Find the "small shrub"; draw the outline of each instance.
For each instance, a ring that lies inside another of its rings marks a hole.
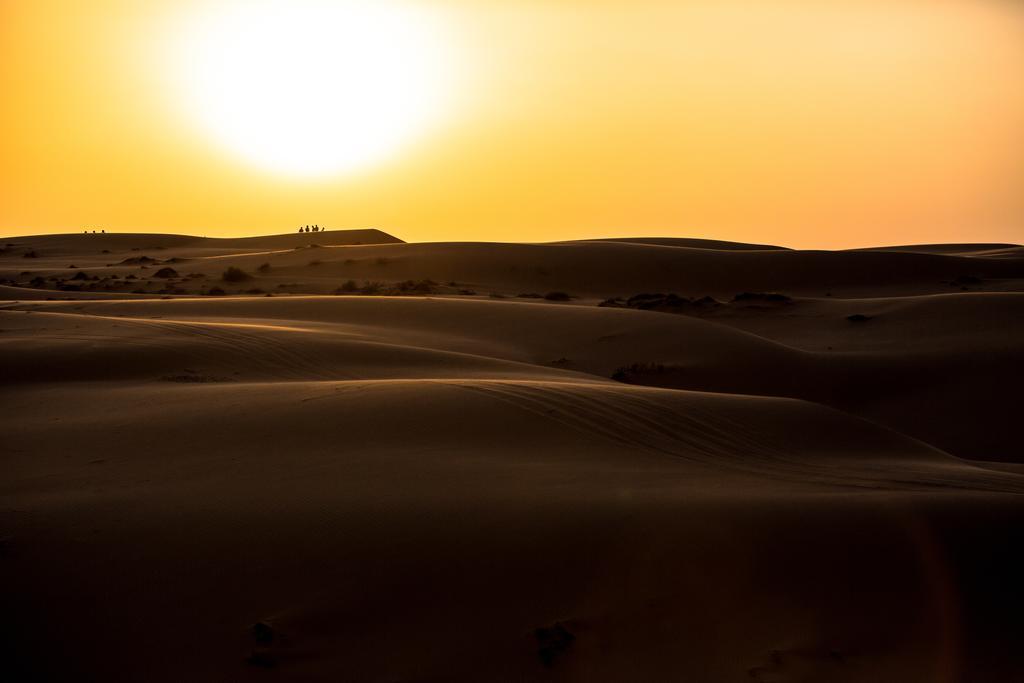
[[[231,267],[227,268],[222,275],[222,280],[226,282],[242,282],[250,279],[251,277],[246,271],[232,265]]]
[[[154,275],[154,277],[159,278],[176,278],[180,276],[177,271],[172,268],[168,267],[164,267],[157,271]]]
[[[354,293],[359,291],[359,286],[355,280],[350,279],[345,282],[337,288],[336,293]]]
[[[792,301],[791,297],[778,293],[743,292],[733,296],[732,303],[757,303],[761,302],[770,303],[789,303]]]
[[[556,291],[552,291],[545,294],[543,298],[549,301],[568,301],[571,299],[570,295],[564,292]]]
[[[428,279],[418,281],[408,280],[401,282],[396,285],[397,292],[403,294],[429,294],[434,293],[436,283]]]
[[[32,250],[24,253],[23,256],[25,258],[38,258],[38,255],[36,251]]]
[[[227,293],[222,288],[218,287],[214,287],[203,293],[206,295],[213,296],[223,296]]]
[[[268,263],[262,263],[257,269],[258,273],[264,274],[269,273],[271,269],[271,265]]]
[[[656,375],[665,373],[670,369],[661,364],[651,363],[634,363],[628,366],[622,366],[615,370],[611,377],[614,381],[627,382],[632,378],[645,375]]]
[[[555,664],[556,660],[565,654],[570,648],[575,640],[575,636],[561,623],[556,622],[552,627],[536,628],[534,634],[538,648],[538,657],[544,666],[550,668]]]
[[[871,319],[871,317],[860,313],[847,316],[847,320],[851,322],[858,323],[865,322]]]

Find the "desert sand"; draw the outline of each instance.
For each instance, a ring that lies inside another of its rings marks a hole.
[[[14,681],[850,681],[1005,682],[1024,677],[1024,472],[1020,396],[1024,380],[1024,247],[1010,244],[913,245],[842,251],[799,251],[778,246],[655,237],[534,244],[407,243],[378,230],[224,239],[152,234],[74,234],[5,238],[0,253],[0,348],[3,354],[0,562],[4,577],[1,669]]]

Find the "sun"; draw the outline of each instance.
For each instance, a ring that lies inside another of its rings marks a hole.
[[[451,96],[453,62],[445,25],[424,8],[392,0],[242,0],[206,6],[188,18],[177,42],[180,97],[192,119],[217,143],[250,163],[272,172],[306,177],[348,173],[386,161],[438,123],[445,113]]]

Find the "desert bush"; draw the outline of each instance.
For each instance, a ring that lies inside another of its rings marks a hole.
[[[225,290],[219,287],[214,287],[202,293],[211,296],[222,296],[226,294]]]
[[[230,266],[222,273],[222,280],[226,282],[240,282],[245,281],[251,278],[249,274],[243,270],[234,266]]]
[[[24,253],[23,256],[25,258],[38,258],[38,255],[36,251],[32,250]]]
[[[405,294],[430,294],[434,292],[437,283],[428,279],[418,281],[408,280],[398,283],[395,288],[398,293]]]
[[[154,277],[161,278],[176,278],[180,276],[175,269],[168,267],[164,267],[157,271],[154,275]]]
[[[538,648],[538,656],[543,665],[549,668],[553,666],[557,660],[569,650],[575,640],[575,636],[562,624],[557,621],[552,627],[536,628],[534,634]]]
[[[258,273],[264,274],[269,273],[271,269],[271,265],[268,263],[262,263],[257,269]]]
[[[549,301],[568,301],[571,299],[570,295],[564,292],[556,291],[552,291],[545,294],[543,298]]]
[[[628,382],[631,378],[640,376],[649,375],[663,374],[670,369],[661,364],[653,363],[644,363],[642,362],[620,367],[615,370],[611,376],[611,379],[622,382]]]
[[[336,293],[354,293],[359,291],[359,287],[358,283],[354,280],[350,279],[343,283],[337,288]]]
[[[789,303],[793,300],[789,296],[777,293],[747,292],[743,292],[733,296],[732,303],[739,303],[743,302],[752,303],[761,302],[776,303]]]

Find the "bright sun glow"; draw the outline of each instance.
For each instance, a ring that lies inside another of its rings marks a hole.
[[[426,132],[443,115],[450,93],[452,61],[444,29],[434,15],[396,0],[246,0],[218,5],[192,16],[177,47],[185,103],[203,128],[219,143],[263,169],[292,175],[317,176],[350,172],[383,161]]]

